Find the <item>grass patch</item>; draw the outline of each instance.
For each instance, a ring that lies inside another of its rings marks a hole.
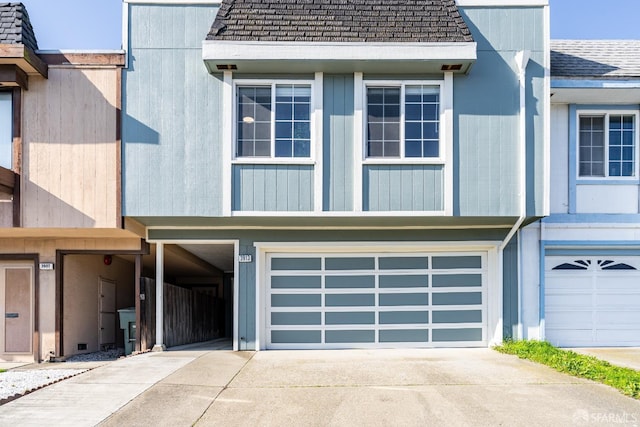
[[[0,369],[0,373],[3,373],[7,371],[4,369]]]
[[[494,348],[499,352],[518,356],[519,358],[533,361],[551,367],[560,372],[602,383],[614,387],[626,395],[640,400],[640,372],[633,369],[616,366],[594,357],[580,354],[572,351],[559,349],[546,342],[536,341],[510,341]]]

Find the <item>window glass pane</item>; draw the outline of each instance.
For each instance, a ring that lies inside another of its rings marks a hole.
[[[621,160],[622,158],[622,151],[620,147],[610,147],[609,152],[609,160]]]
[[[621,176],[621,163],[619,162],[610,162],[609,167],[609,176]]]
[[[419,140],[407,140],[405,144],[405,156],[408,157],[422,157],[422,152],[421,141]]]
[[[292,157],[292,145],[290,140],[284,140],[276,139],[275,148],[275,156],[278,157]]]
[[[237,91],[238,100],[237,111],[238,119],[236,129],[238,143],[237,144],[237,155],[241,157],[266,156],[270,156],[271,122],[271,87],[239,87]]]
[[[311,97],[311,87],[308,85],[282,84],[284,85],[276,85],[276,121],[275,125],[276,149],[275,157],[310,157],[310,140],[311,136],[310,125]],[[308,142],[302,143],[297,140],[303,140]],[[278,143],[282,148],[278,150]]]
[[[413,158],[416,148],[412,147],[409,151],[409,140],[419,140],[420,144],[420,153],[419,157],[437,157],[439,153],[439,87],[416,85],[408,85],[405,89],[405,153],[407,157],[412,156]],[[407,154],[410,150],[411,155]]]
[[[623,160],[632,161],[634,160],[634,151],[633,147],[626,147],[626,146],[622,148],[622,158]]]
[[[604,123],[605,119],[604,116],[581,116],[579,119],[579,126],[580,130],[579,135],[579,176],[604,176]]]
[[[634,116],[629,115],[623,117],[623,129],[628,130],[633,130],[634,128]]]
[[[294,143],[294,157],[310,157],[310,140],[295,140]]]
[[[609,176],[634,176],[634,171],[633,163],[634,157],[634,116],[626,115],[611,115],[609,119]]]
[[[367,155],[370,157],[398,157],[400,154],[400,97],[401,91],[400,87],[367,87],[367,115],[368,119],[367,128]]]

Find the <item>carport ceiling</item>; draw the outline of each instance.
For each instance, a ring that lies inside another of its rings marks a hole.
[[[223,271],[233,271],[234,267],[234,246],[230,244],[221,244],[217,245],[209,244],[184,244],[179,246],[181,247],[199,258]]]

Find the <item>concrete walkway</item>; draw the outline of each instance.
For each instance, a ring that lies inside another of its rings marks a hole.
[[[543,366],[485,349],[379,350],[233,352],[193,348],[187,350],[150,353],[119,360],[28,395],[0,407],[0,425],[25,426],[37,425],[172,426],[336,425],[408,426],[441,425],[492,425],[526,426],[545,425],[640,425],[640,402],[626,397],[606,386],[560,374]]]

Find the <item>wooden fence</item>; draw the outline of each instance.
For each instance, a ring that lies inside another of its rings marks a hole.
[[[164,343],[166,347],[170,347],[215,339],[224,334],[224,301],[204,293],[164,283]],[[155,325],[156,319],[155,300],[155,280],[150,278],[143,278],[141,288],[145,294],[144,307],[142,314],[143,324],[138,329],[141,334],[141,349],[151,349],[155,343]]]

